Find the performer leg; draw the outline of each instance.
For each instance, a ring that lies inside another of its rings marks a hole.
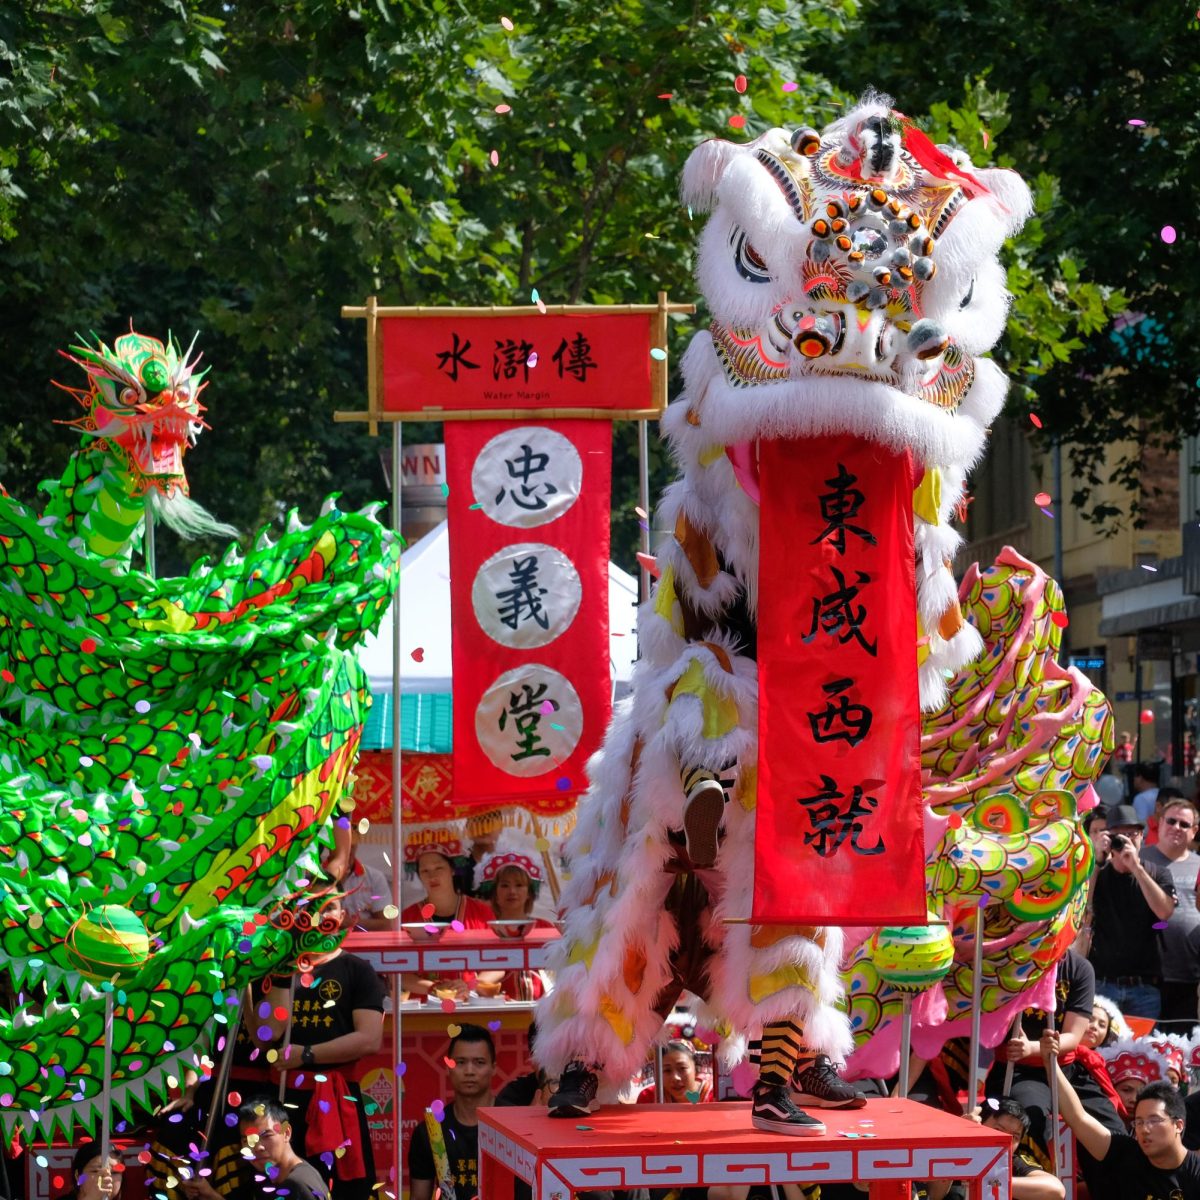
[[[686,799],[683,819],[686,851],[693,866],[700,868],[712,866],[715,861],[718,848],[718,837],[726,800],[726,790],[732,781],[720,779],[713,771],[697,766],[682,766],[680,773]],[[722,770],[730,770],[734,764],[730,763]]]
[[[790,1020],[764,1025],[759,1064],[759,1078],[753,1093],[752,1123],[756,1127],[772,1132],[790,1135],[821,1136],[825,1131],[824,1124],[797,1107],[790,1094],[789,1083],[805,1050],[802,1029]]]

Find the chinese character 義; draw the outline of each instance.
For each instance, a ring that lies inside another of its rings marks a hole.
[[[536,554],[514,560],[508,575],[512,586],[496,593],[499,620],[515,632],[522,622],[532,620],[544,630],[549,629],[549,618],[544,608],[541,597],[547,594],[548,589],[539,586],[538,578],[539,560]]]

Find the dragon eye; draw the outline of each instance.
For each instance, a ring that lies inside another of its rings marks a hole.
[[[138,402],[138,394],[136,390],[127,386],[120,392],[120,400],[122,404],[132,407]]]
[[[975,284],[975,278],[973,278],[966,293],[960,302],[959,307],[960,310],[965,309],[971,303],[973,296],[973,292]]]
[[[739,230],[736,235],[735,256],[735,268],[743,278],[753,283],[770,283],[770,275],[765,261],[748,240],[744,232]]]

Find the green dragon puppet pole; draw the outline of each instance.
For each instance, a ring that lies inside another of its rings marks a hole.
[[[102,1169],[107,1169],[111,1147],[112,1104],[113,1039],[114,1017],[114,992],[110,990],[105,995],[103,1087],[101,1103],[101,1113],[102,1129],[101,1144],[102,1150],[101,1157]]]
[[[391,858],[392,888],[395,905],[400,906],[403,854],[403,820],[401,674],[401,581],[398,577],[392,603],[393,641],[392,684],[392,834]],[[401,982],[399,975],[392,976],[393,1052],[393,1085],[395,1128],[402,1128],[403,1084],[400,1069],[402,1057]],[[392,480],[391,526],[398,543],[402,546],[402,424],[396,421],[392,425]],[[400,1193],[402,1174],[402,1147],[400,1138],[393,1138],[392,1180],[396,1196]]]

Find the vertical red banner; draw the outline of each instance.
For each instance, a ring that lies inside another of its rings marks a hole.
[[[759,692],[759,750],[753,919],[758,922],[851,925],[925,922],[924,853],[919,761],[920,722],[912,512],[912,459],[848,436],[760,443]]]
[[[611,425],[606,421],[578,420],[540,423],[492,422],[446,424],[452,619],[453,717],[453,783],[455,800],[484,804],[552,794],[571,795],[585,788],[584,764],[600,742],[611,712],[608,600],[608,573],[611,476]]]

